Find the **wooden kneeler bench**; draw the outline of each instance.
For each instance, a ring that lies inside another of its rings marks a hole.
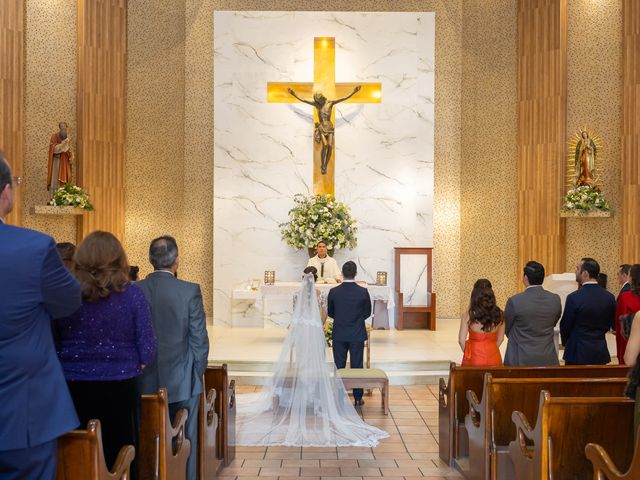
[[[349,390],[355,388],[380,388],[382,395],[382,405],[385,415],[388,415],[389,401],[389,380],[384,370],[375,368],[345,368],[338,370],[338,374],[344,383],[345,389]]]

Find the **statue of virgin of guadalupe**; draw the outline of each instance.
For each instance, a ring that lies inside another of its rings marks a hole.
[[[596,170],[595,166],[597,153],[595,144],[586,131],[581,131],[581,140],[577,143],[575,155],[576,186],[596,186]]]

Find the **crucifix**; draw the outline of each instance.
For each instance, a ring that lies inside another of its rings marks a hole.
[[[314,37],[314,82],[267,82],[267,101],[273,103],[293,103],[299,101],[314,106],[314,161],[313,190],[314,194],[335,194],[335,142],[334,138],[335,112],[334,105],[343,101],[347,103],[381,103],[381,83],[335,83],[335,38],[329,37]]]

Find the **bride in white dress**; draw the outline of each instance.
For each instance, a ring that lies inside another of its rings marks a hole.
[[[306,446],[310,447],[351,446],[373,447],[377,445],[380,439],[388,437],[388,433],[364,422],[356,411],[333,364],[328,364],[325,359],[326,343],[316,293],[313,274],[303,276],[303,286],[297,297],[292,320],[271,380],[260,393],[237,395],[237,421],[236,444],[250,446]]]

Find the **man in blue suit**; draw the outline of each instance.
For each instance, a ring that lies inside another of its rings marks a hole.
[[[20,179],[12,176],[8,163],[0,151],[0,477],[4,480],[52,480],[56,478],[57,438],[78,426],[79,422],[54,347],[50,318],[68,316],[79,308],[81,301],[80,286],[62,263],[53,239],[38,232],[6,225],[3,220],[12,209],[14,191]]]
[[[560,330],[562,343],[565,347],[564,359],[566,365],[585,365],[608,364],[611,360],[605,337],[614,319],[616,307],[615,296],[597,284],[597,280],[600,269],[599,265],[593,258],[583,258],[576,268],[576,281],[581,285],[580,289],[568,295],[560,324]]]
[[[348,261],[343,265],[342,270],[344,280],[342,284],[330,290],[328,296],[328,316],[334,319],[332,338],[334,363],[338,369],[345,368],[347,356],[349,354],[351,368],[363,368],[363,359],[364,343],[367,338],[365,320],[371,316],[371,300],[368,290],[356,284],[355,279],[357,272],[356,264],[352,261]],[[364,389],[354,389],[353,393],[356,406],[361,406],[365,403],[362,399]]]

